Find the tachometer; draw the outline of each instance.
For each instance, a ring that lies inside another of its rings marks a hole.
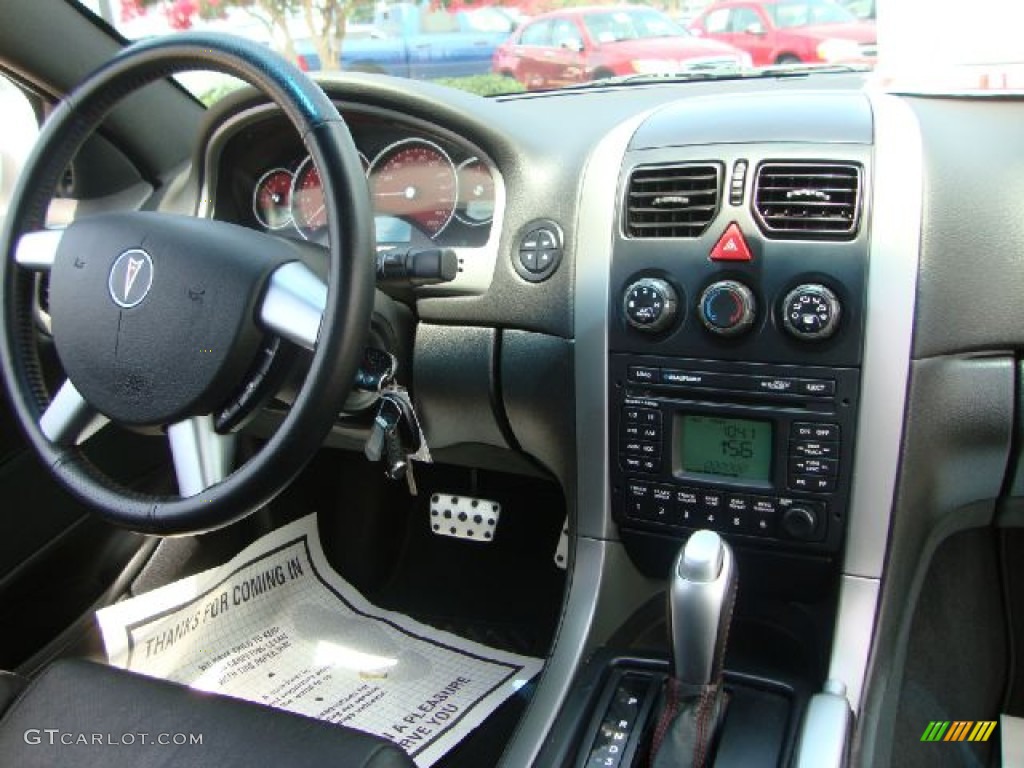
[[[293,180],[292,174],[288,170],[281,168],[277,168],[269,171],[260,178],[254,189],[252,206],[254,215],[260,224],[268,229],[276,230],[282,228],[292,221],[291,201],[291,191]]]
[[[400,141],[386,148],[375,158],[369,170],[370,188],[376,213],[403,218],[410,221],[431,238],[435,237],[443,231],[454,215],[458,198],[458,181],[455,167],[446,152],[434,143],[426,140],[413,138]]]
[[[461,162],[457,169],[459,196],[458,205],[455,214],[460,221],[471,226],[478,226],[489,222],[493,217],[495,205],[495,185],[489,168],[476,156]]]
[[[291,210],[293,222],[300,235],[307,239],[313,239],[327,224],[327,216],[326,205],[319,173],[311,158],[307,157],[296,171],[291,191]]]

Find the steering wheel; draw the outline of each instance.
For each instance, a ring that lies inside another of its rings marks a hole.
[[[344,402],[359,365],[372,309],[374,240],[372,210],[357,151],[343,119],[323,91],[295,67],[261,45],[220,33],[187,33],[133,44],[91,75],[60,104],[44,126],[13,195],[2,235],[2,343],[0,363],[16,417],[38,455],[61,484],[108,521],[140,532],[165,535],[201,532],[229,524],[269,502],[294,478],[322,444]],[[327,284],[303,264],[297,245],[225,222],[153,212],[118,212],[85,217],[60,230],[44,230],[45,213],[60,176],[86,138],[120,100],[145,85],[178,72],[200,68],[235,75],[259,89],[282,109],[300,134],[320,173],[328,216],[330,258]],[[255,456],[231,473],[231,441],[216,432],[212,415],[243,388],[267,340],[274,336],[313,351],[308,374],[281,426]],[[122,487],[88,460],[80,445],[105,420],[130,427],[163,427],[167,432],[181,496],[150,496]],[[35,338],[32,288],[39,272],[50,272],[49,306],[55,347],[67,378],[52,397],[46,390]]]

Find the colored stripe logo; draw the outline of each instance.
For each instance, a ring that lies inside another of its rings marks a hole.
[[[975,742],[987,742],[997,725],[997,721],[930,721],[919,741],[926,742],[935,742],[939,741],[956,742],[970,741]]]

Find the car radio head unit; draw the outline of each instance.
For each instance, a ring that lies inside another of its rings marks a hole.
[[[616,430],[610,456],[615,518],[623,528],[681,536],[684,530],[705,527],[751,539],[758,546],[835,551],[839,545],[848,497],[858,383],[857,369],[756,365],[726,362],[613,354],[610,358],[613,397],[609,417]]]

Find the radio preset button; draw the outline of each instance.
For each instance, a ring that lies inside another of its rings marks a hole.
[[[652,498],[648,512],[649,519],[653,521],[668,524],[674,521],[675,516],[673,506],[673,489],[669,487],[659,486],[655,486],[652,490]]]
[[[677,507],[682,508],[691,508],[695,509],[700,507],[700,495],[698,491],[690,488],[675,488],[675,499]]]
[[[793,424],[791,428],[791,437],[795,439],[812,439],[824,441],[838,441],[840,438],[840,433],[839,426],[835,424],[819,423],[798,423]]]
[[[625,516],[634,519],[643,520],[648,518],[651,505],[651,489],[649,485],[633,481],[627,482],[627,492],[624,507]]]
[[[719,492],[714,492],[702,491],[699,497],[701,506],[705,511],[716,512],[720,511],[723,507],[723,495]]]
[[[761,536],[770,536],[774,535],[779,503],[778,499],[770,497],[751,497],[751,511],[748,528],[749,532]]]
[[[726,507],[730,512],[747,513],[751,510],[752,503],[752,499],[747,496],[728,496]]]
[[[790,455],[812,458],[826,458],[833,459],[838,457],[839,449],[839,443],[835,442],[817,441],[794,441],[790,443]]]

